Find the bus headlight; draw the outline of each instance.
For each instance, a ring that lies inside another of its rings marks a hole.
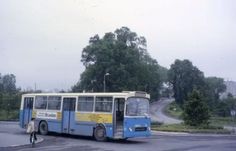
[[[130,126],[129,131],[133,132],[132,131],[132,128]]]

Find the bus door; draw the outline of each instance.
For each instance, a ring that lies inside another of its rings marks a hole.
[[[123,98],[115,98],[114,101],[115,101],[114,103],[113,122],[113,133],[115,138],[121,138],[123,137],[123,133],[124,127],[123,129],[124,121],[124,109],[125,99]]]
[[[23,114],[23,125],[24,127],[27,123],[28,124],[32,117],[33,102],[33,97],[25,97],[24,99]]]
[[[76,97],[64,97],[63,100],[62,117],[62,132],[65,133],[73,134],[74,130],[75,132],[74,126],[75,128],[75,111]]]

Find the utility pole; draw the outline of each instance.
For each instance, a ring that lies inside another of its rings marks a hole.
[[[34,90],[36,93],[37,88],[36,81],[34,84]]]
[[[104,92],[106,92],[106,76],[109,76],[110,74],[111,73],[108,73],[104,74],[103,84],[104,88]]]

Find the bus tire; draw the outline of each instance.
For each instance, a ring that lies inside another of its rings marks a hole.
[[[40,134],[45,135],[49,134],[48,133],[48,125],[46,121],[41,121],[39,125],[39,130]]]
[[[98,141],[106,141],[107,139],[106,135],[106,131],[104,127],[105,126],[96,126],[95,130],[94,131],[94,138]]]
[[[125,138],[121,139],[122,142],[126,142],[128,139],[129,138]]]

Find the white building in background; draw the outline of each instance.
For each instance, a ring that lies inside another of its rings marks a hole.
[[[234,81],[225,81],[226,89],[226,90],[221,96],[221,98],[226,98],[229,92],[230,93],[236,98],[236,82]]]

